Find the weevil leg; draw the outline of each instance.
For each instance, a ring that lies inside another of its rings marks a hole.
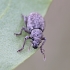
[[[24,21],[27,28],[27,23],[28,17],[21,14],[21,15],[24,20]]]
[[[19,52],[23,50],[27,39],[31,39],[30,36],[26,36],[24,40],[23,46],[16,52]]]
[[[22,27],[19,33],[13,33],[17,36],[18,35],[21,35],[23,30],[23,27]]]
[[[28,33],[30,32],[26,29],[28,28],[22,27],[19,33],[14,33],[17,37],[17,35],[21,35],[23,30]]]
[[[22,27],[24,31],[30,34],[30,33],[27,28],[23,27]]]
[[[44,57],[44,61],[46,58],[45,59],[45,54],[44,51],[46,51],[42,48],[45,42],[46,42],[46,38],[44,37],[41,39],[44,40],[40,47],[40,50]]]
[[[30,43],[28,51],[30,51],[30,47],[33,45],[31,44]]]

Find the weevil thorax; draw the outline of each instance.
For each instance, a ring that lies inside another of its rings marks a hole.
[[[39,29],[33,29],[30,35],[30,37],[31,37],[33,41],[32,40],[33,47],[34,49],[38,48],[39,44],[41,43],[41,39],[43,36],[43,34],[41,30]]]
[[[44,25],[44,21],[43,17],[39,14],[35,12],[34,12],[32,13],[28,16],[27,24],[27,28],[29,31],[30,32],[34,29],[41,29],[43,33],[45,26]]]

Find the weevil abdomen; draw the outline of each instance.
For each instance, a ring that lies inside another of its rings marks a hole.
[[[27,23],[28,21],[27,26],[28,30],[30,31],[34,29],[41,29],[43,33],[45,27],[44,24],[44,20],[42,16],[40,14],[36,13],[31,13],[28,17]]]

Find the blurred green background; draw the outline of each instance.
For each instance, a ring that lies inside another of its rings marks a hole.
[[[40,50],[37,52],[23,63],[14,70],[70,70],[70,0],[53,0],[53,1],[50,7],[48,12],[47,13],[45,17],[46,23],[46,28],[44,32],[44,34],[47,40],[44,46],[43,47],[45,50],[46,60],[44,63],[43,58],[43,57],[41,53],[40,54]]]

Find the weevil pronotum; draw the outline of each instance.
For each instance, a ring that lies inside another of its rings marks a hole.
[[[30,35],[25,37],[24,41],[23,46],[17,52],[19,52],[22,51],[24,49],[24,45],[25,45],[27,39],[31,39],[32,41],[31,41],[32,46],[34,49],[40,48],[41,53],[44,55],[44,58],[45,58],[45,55],[44,52],[46,50],[42,49],[43,46],[46,40],[46,38],[43,36],[43,32],[45,27],[44,23],[46,23],[44,22],[44,18],[39,13],[33,12],[32,13],[31,12],[29,16],[24,16],[23,14],[22,17],[24,19],[25,25],[27,26],[25,27],[24,26],[21,29],[20,33],[15,33],[15,35],[17,36],[17,35],[21,35],[23,30],[26,32]],[[42,44],[40,45],[40,43]],[[39,47],[39,45],[41,46]],[[43,42],[42,41],[43,40]],[[42,42],[42,43],[41,42]]]

